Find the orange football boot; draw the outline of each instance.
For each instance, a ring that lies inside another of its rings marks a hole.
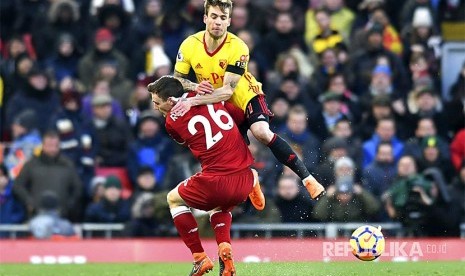
[[[209,272],[213,269],[213,263],[209,257],[207,256],[205,252],[201,252],[203,253],[194,253],[193,255],[194,259],[193,268],[189,276],[201,276]]]
[[[261,192],[260,184],[258,180],[258,174],[256,170],[255,169],[251,169],[253,173],[254,177],[254,185],[252,191],[249,195],[249,198],[252,204],[255,208],[256,209],[260,211],[264,209],[265,207],[265,197],[262,191]]]
[[[325,188],[311,175],[310,175],[303,180],[302,181],[305,187],[309,193],[312,199],[317,200],[323,196],[326,192],[325,193]]]
[[[220,272],[219,275],[222,276],[235,276],[236,274],[236,269],[235,269],[233,257],[231,244],[227,243],[228,242],[224,242],[219,245],[219,249],[218,253],[219,257]]]

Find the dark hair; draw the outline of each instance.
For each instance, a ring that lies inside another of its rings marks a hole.
[[[229,8],[229,17],[231,17],[232,13],[233,4],[231,0],[205,0],[204,7],[204,11],[205,15],[208,15],[208,11],[211,6],[215,7],[219,7],[221,11],[225,13],[227,8],[228,10]]]
[[[47,130],[42,136],[42,141],[43,141],[47,138],[53,138],[60,139],[60,137],[57,131],[53,130]]]
[[[376,149],[376,153],[378,153],[380,148],[382,147],[380,146],[387,146],[391,147],[391,149],[393,148],[392,144],[389,142],[383,142],[385,141],[381,142],[377,145]]]
[[[147,86],[148,91],[157,95],[162,99],[165,101],[167,101],[169,97],[181,97],[184,92],[183,86],[179,80],[171,76],[162,76],[162,77]]]
[[[314,11],[314,16],[316,19],[316,15],[319,13],[324,13],[329,16],[331,16],[331,14],[329,10],[323,7],[321,8],[319,8]]]

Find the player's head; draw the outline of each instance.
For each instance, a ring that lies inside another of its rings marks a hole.
[[[178,97],[182,96],[184,92],[183,87],[180,81],[175,78],[171,76],[163,76],[146,87],[151,94],[152,100],[155,109],[160,111],[164,115],[170,111],[174,104],[173,102],[168,99],[171,97]]]
[[[206,30],[213,39],[219,39],[223,37],[227,30],[227,27],[231,24],[232,4],[232,0],[205,0],[204,7],[205,14],[204,15],[204,22],[206,25]]]

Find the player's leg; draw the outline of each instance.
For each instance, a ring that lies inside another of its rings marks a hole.
[[[223,211],[219,208],[218,208],[210,212],[210,221],[212,229],[213,229],[218,246],[218,251],[220,271],[220,276],[229,276],[235,275],[236,269],[235,269],[232,251],[231,240],[230,234],[232,219],[232,214],[229,212]]]
[[[313,199],[317,199],[323,195],[325,191],[323,186],[311,175],[303,163],[285,140],[278,135],[272,132],[269,127],[269,117],[272,113],[268,109],[264,96],[257,96],[250,101],[246,110],[247,119],[250,126],[250,129],[255,138],[263,144],[270,148],[273,154],[280,163],[287,166],[301,178],[304,185]]]
[[[182,240],[190,250],[194,259],[194,265],[190,275],[193,276],[199,276],[211,271],[213,267],[213,263],[210,258],[206,254],[201,243],[198,231],[198,225],[190,209],[181,197],[178,190],[179,185],[168,193],[167,198],[171,214],[173,218],[175,226]]]

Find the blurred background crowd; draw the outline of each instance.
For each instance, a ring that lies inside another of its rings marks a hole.
[[[410,236],[459,236],[459,223],[465,221],[465,0],[235,0],[230,30],[244,40],[250,50],[249,71],[262,82],[269,106],[275,115],[270,126],[288,141],[314,175],[327,189],[327,196],[317,202],[311,201],[294,174],[280,165],[263,145],[252,139],[250,145],[267,199],[267,208],[259,214],[246,202],[233,211],[235,222],[263,223],[274,222],[333,222],[400,221]],[[162,75],[171,74],[179,45],[189,35],[204,29],[202,0],[1,0],[0,5],[0,78],[0,164],[0,224],[29,223],[34,236],[44,239],[54,234],[73,235],[72,222],[125,223],[123,235],[137,237],[175,235],[166,201],[167,191],[201,169],[188,150],[174,143],[164,132],[164,118],[151,109],[151,100],[145,86]],[[441,66],[441,61],[447,54],[443,45],[458,41],[462,51],[452,58],[456,64]],[[444,75],[455,80],[444,86]],[[199,213],[199,219],[209,219]]]

